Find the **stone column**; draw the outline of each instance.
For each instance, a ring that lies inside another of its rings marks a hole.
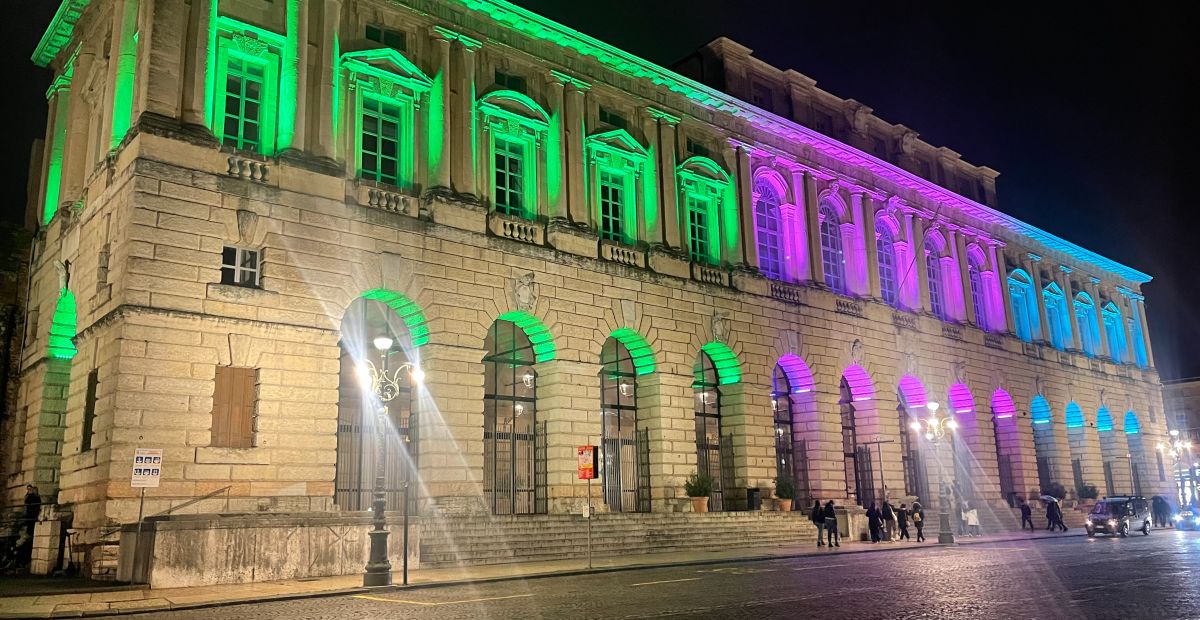
[[[1138,319],[1141,325],[1141,331],[1146,354],[1147,367],[1154,367],[1154,364],[1148,327],[1144,302],[1144,297],[1139,295],[1134,301],[1138,308]]]
[[[974,304],[970,286],[969,265],[969,258],[964,237],[957,229],[949,229],[950,242],[956,264],[958,268],[956,271],[959,284],[957,288],[958,296],[961,303],[960,309],[961,313],[958,317],[973,325],[980,326],[983,322],[975,314]],[[979,292],[986,295],[984,291]]]
[[[538,365],[537,403],[538,407],[537,421],[544,425],[546,448],[546,472],[548,512],[554,514],[578,514],[587,495],[588,483],[577,478],[576,446],[601,444],[599,365],[565,360],[552,360]],[[602,486],[593,483],[592,488],[593,499],[602,498]],[[602,500],[593,503],[604,504]]]
[[[722,442],[732,441],[733,455],[722,452],[722,459],[732,457],[733,480],[724,480],[723,500],[724,510],[746,510],[746,488],[760,488],[765,496],[767,490],[773,488],[776,473],[774,452],[773,415],[770,405],[770,391],[768,387],[744,382],[720,387],[720,405]]]
[[[639,224],[644,227],[642,239],[652,247],[663,245],[665,225],[662,212],[662,200],[660,182],[662,177],[661,164],[661,145],[659,140],[658,121],[652,114],[644,114],[640,116],[641,129],[648,142],[649,159],[639,178],[637,190],[644,197],[641,203],[645,217],[639,217]]]
[[[759,265],[757,251],[756,234],[752,188],[752,173],[749,146],[743,143],[731,141],[736,164],[734,177],[737,187],[738,211],[740,215],[739,229],[740,233],[741,254],[734,257],[733,263],[740,263],[753,270],[757,270]]]
[[[805,227],[807,235],[806,243],[808,250],[808,261],[810,269],[811,281],[815,284],[821,285],[825,284],[825,278],[821,256],[820,229],[819,224],[819,209],[815,179],[811,173],[806,171],[803,177],[803,188],[805,219]]]
[[[831,376],[833,383],[818,381],[812,393],[814,410],[811,415],[794,422],[794,436],[804,442],[811,496],[823,502],[832,499],[844,504],[854,505],[853,491],[847,489],[841,429],[840,396],[837,389],[831,386],[837,385],[837,379]]]
[[[458,34],[457,59],[452,71],[453,81],[453,98],[450,119],[452,134],[451,167],[452,187],[458,194],[474,198],[478,196],[475,154],[473,147],[473,129],[474,121],[476,52],[481,46],[481,42]]]
[[[792,250],[792,256],[785,267],[792,276],[791,281],[796,282],[813,281],[811,245],[807,222],[807,205],[805,173],[799,169],[792,169],[791,174],[793,203],[788,211],[783,213],[790,214],[790,227],[787,234],[790,246]]]
[[[1065,313],[1067,313],[1072,336],[1070,348],[1075,351],[1082,350],[1082,337],[1076,314],[1074,310],[1074,292],[1072,289],[1070,279],[1071,268],[1065,265],[1060,265],[1057,274],[1060,288],[1062,289],[1064,296]]]
[[[184,124],[207,126],[206,111],[206,75],[211,69],[208,65],[208,51],[210,44],[210,21],[212,14],[214,0],[191,0],[187,22],[186,34],[181,52],[185,56],[183,77],[182,120]]]
[[[451,90],[450,75],[450,39],[447,33],[438,28],[433,28],[432,35],[437,74],[433,86],[436,92],[431,93],[430,102],[430,140],[438,140],[438,144],[430,146],[436,148],[438,155],[430,158],[429,182],[431,190],[449,191],[451,184],[450,159],[451,148],[450,105]]]
[[[280,109],[277,142],[278,151],[303,151],[305,147],[305,124],[306,102],[308,94],[307,58],[308,36],[308,0],[286,0],[286,41],[282,51],[279,101]]]
[[[547,80],[547,95],[549,107],[550,123],[549,131],[551,135],[546,146],[547,167],[555,171],[558,180],[554,187],[548,189],[547,218],[551,220],[558,219],[566,219],[568,215],[568,192],[565,186],[568,170],[568,164],[565,148],[564,109],[566,84],[560,79],[555,71]]]
[[[806,248],[802,246],[803,230],[802,214],[795,204],[787,203],[779,206],[782,232],[784,239],[785,254],[783,264],[783,280],[789,282],[798,282],[807,279],[806,258]]]
[[[921,310],[921,281],[919,273],[921,268],[916,255],[917,244],[915,240],[920,232],[913,213],[905,210],[903,223],[905,242],[894,246],[897,256],[897,280],[898,298],[902,307],[909,310]]]
[[[855,295],[866,295],[870,293],[868,270],[868,245],[874,247],[873,238],[868,239],[865,221],[864,194],[861,190],[851,189],[851,213],[854,227],[850,236],[851,242],[847,247],[847,278],[848,290]]]
[[[989,246],[991,254],[993,269],[996,274],[1002,297],[1000,310],[1005,318],[1005,325],[1008,333],[1015,333],[1015,326],[1012,309],[1008,307],[1011,299],[1008,283],[1007,263],[1004,257],[1004,252],[998,249],[996,245],[993,244]]]
[[[721,202],[721,206],[718,213],[720,253],[723,262],[733,265],[742,265],[744,258],[744,249],[743,236],[747,229],[746,222],[739,222],[743,205],[741,183],[737,173],[739,166],[739,154],[734,142],[726,143],[724,157],[720,158],[733,184],[733,192],[726,192]],[[727,222],[731,217],[735,219],[732,228],[738,232],[731,238],[724,233],[731,228]],[[731,195],[736,202],[732,205],[726,204]],[[747,179],[747,189],[746,196],[750,197],[749,186],[749,179]],[[748,224],[752,229],[753,221]]]
[[[71,90],[72,84],[63,76],[58,76],[48,92],[48,108],[46,136],[46,146],[43,153],[42,175],[38,201],[34,216],[39,227],[47,223],[59,209],[63,180],[63,170]]]
[[[1123,301],[1122,308],[1124,316],[1122,318],[1123,323],[1121,326],[1125,334],[1126,344],[1125,348],[1127,359],[1122,361],[1127,363],[1136,364],[1136,353],[1134,349],[1134,345],[1132,323],[1134,319],[1131,304],[1131,300],[1126,294],[1120,297]]]
[[[133,106],[132,121],[136,122],[144,111],[172,119],[181,117],[182,103],[181,97],[186,75],[185,44],[188,22],[188,16],[183,0],[142,0],[140,20],[142,24],[139,35],[136,99]]]
[[[1107,333],[1104,324],[1102,306],[1100,301],[1099,288],[1100,278],[1090,277],[1087,286],[1093,303],[1095,318],[1100,340],[1100,350],[1096,353],[1100,356],[1111,357]]]
[[[912,221],[913,225],[913,267],[916,272],[919,290],[920,309],[927,313],[932,311],[929,293],[928,277],[926,269],[925,230],[924,221],[918,217],[914,217]]]
[[[425,375],[418,412],[418,460],[424,495],[421,499],[422,514],[464,514],[487,513],[491,509],[482,493],[484,442],[484,380],[483,349],[431,343],[420,348],[420,362]]]
[[[92,72],[95,56],[94,50],[85,44],[78,54],[73,72],[74,87],[70,90],[69,116],[64,154],[62,191],[59,198],[60,202],[74,202],[80,198],[84,187],[85,178],[93,163],[89,161],[88,138],[92,105],[88,100],[86,94],[86,83]]]
[[[865,248],[867,280],[867,293],[874,299],[882,299],[881,285],[879,277],[879,260],[878,256],[875,206],[873,198],[867,198],[862,223]]]
[[[336,92],[335,86],[339,84],[335,74],[339,60],[332,57],[340,26],[342,0],[319,0],[320,38],[318,50],[322,50],[316,61],[317,73],[315,80],[317,85],[313,116],[317,119],[314,134],[308,141],[308,149],[316,156],[332,160],[337,157],[337,149],[334,141],[333,128],[336,124],[340,124],[343,120],[333,118],[335,98],[341,97],[341,93]]]
[[[657,145],[660,220],[662,225],[664,244],[669,248],[687,250],[686,228],[681,232],[676,175],[676,126],[680,119],[654,108],[646,108],[646,113],[655,121]]]
[[[676,512],[687,500],[683,486],[684,480],[697,471],[697,456],[691,375],[680,375],[659,370],[637,379],[637,398],[639,429],[647,432],[649,447],[651,512]]]
[[[564,143],[566,175],[562,180],[566,183],[568,216],[573,223],[592,225],[592,221],[587,204],[584,177],[585,164],[583,143],[584,137],[584,94],[589,85],[573,78],[566,87],[564,95]]]
[[[133,102],[133,93],[137,70],[137,45],[134,35],[137,31],[138,21],[138,0],[114,0],[105,91],[107,100],[104,109],[103,127],[100,132],[103,147],[107,150],[115,149],[124,138],[131,125]]]
[[[1047,314],[1045,306],[1044,289],[1045,284],[1042,279],[1040,266],[1041,256],[1028,252],[1026,265],[1033,281],[1035,299],[1039,317],[1040,331],[1040,336],[1038,339],[1044,342],[1050,342],[1050,332]]]

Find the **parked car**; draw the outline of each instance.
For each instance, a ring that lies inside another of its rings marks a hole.
[[[1141,531],[1145,536],[1150,534],[1152,520],[1150,502],[1147,498],[1138,496],[1134,497],[1110,497],[1097,502],[1087,517],[1085,524],[1088,537],[1093,537],[1098,534],[1126,537],[1132,531]]]

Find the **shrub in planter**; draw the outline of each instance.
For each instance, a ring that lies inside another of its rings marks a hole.
[[[1097,488],[1095,485],[1085,484],[1078,490],[1078,494],[1081,499],[1090,500],[1095,500],[1100,496]]]
[[[786,512],[791,510],[796,491],[794,481],[789,477],[776,478],[775,494],[779,501],[779,509]]]
[[[706,472],[699,472],[686,479],[684,485],[687,496],[691,498],[706,498],[711,495],[714,483],[713,478]]]

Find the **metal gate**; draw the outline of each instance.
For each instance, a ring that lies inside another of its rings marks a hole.
[[[633,512],[639,510],[640,460],[638,450],[638,431],[636,427],[636,411],[612,408],[602,411],[602,454],[604,470],[602,480],[605,502],[612,512]]]
[[[1010,507],[1016,507],[1017,503],[1016,498],[1017,494],[1013,477],[1013,469],[1011,455],[998,455],[998,461],[999,481],[1001,494]]]
[[[638,431],[636,435],[638,460],[638,471],[639,477],[637,498],[638,502],[638,512],[651,512],[650,471],[650,455],[648,430],[644,429]]]
[[[856,446],[855,453],[856,474],[855,479],[856,484],[855,495],[859,505],[865,507],[876,501],[874,485],[873,467],[870,446]]]
[[[545,480],[546,476],[544,431],[545,423],[535,423],[530,415],[510,415],[505,416],[485,415],[485,455],[484,490],[490,501],[494,514],[539,514],[545,512]]]
[[[795,496],[794,507],[801,510],[806,509],[813,501],[810,484],[807,463],[807,444],[805,440],[796,440],[793,447],[794,457],[794,465],[793,476],[795,487]]]
[[[1036,461],[1040,490],[1042,494],[1048,493],[1052,482],[1051,476],[1049,459],[1046,457],[1037,457]]]
[[[725,503],[724,490],[734,489],[734,481],[733,436],[722,436],[720,442],[720,486],[722,490],[719,503],[713,503],[712,510],[717,511],[723,511],[728,509],[732,509],[731,503]]]
[[[698,466],[699,471],[708,473],[714,483],[709,503],[709,510],[715,512],[723,510],[724,472],[723,438],[720,437],[720,417],[715,414],[697,413],[695,417]]]
[[[365,511],[371,508],[378,454],[376,428],[379,417],[372,412],[364,412],[362,395],[351,363],[343,363],[339,391],[334,500],[336,506],[342,511]],[[405,482],[415,469],[417,460],[416,419],[410,412],[411,395],[406,390],[391,402],[388,412],[389,426],[383,430],[385,443],[384,466],[384,489],[387,511],[397,511],[402,509]],[[415,508],[418,494],[410,488],[409,508]]]
[[[1115,496],[1113,473],[1111,461],[1105,461],[1103,464],[1104,475],[1106,488],[1106,496]]]
[[[1133,488],[1133,495],[1138,496],[1143,495],[1140,469],[1137,463],[1131,463],[1130,468],[1131,468],[1131,472]]]
[[[1072,462],[1073,477],[1075,488],[1077,498],[1081,498],[1083,494],[1085,484],[1082,471],[1081,459],[1074,459]]]
[[[977,499],[975,486],[971,471],[970,461],[971,455],[969,450],[960,445],[957,437],[951,437],[952,456],[954,463],[954,486],[961,500],[973,501]]]

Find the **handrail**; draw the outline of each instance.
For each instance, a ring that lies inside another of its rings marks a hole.
[[[201,496],[193,498],[176,506],[173,506],[165,510],[145,518],[151,518],[168,515],[199,502],[213,497],[232,488],[232,484]],[[110,526],[101,532],[100,539],[106,538],[116,532],[121,530],[127,523],[114,526]]]

